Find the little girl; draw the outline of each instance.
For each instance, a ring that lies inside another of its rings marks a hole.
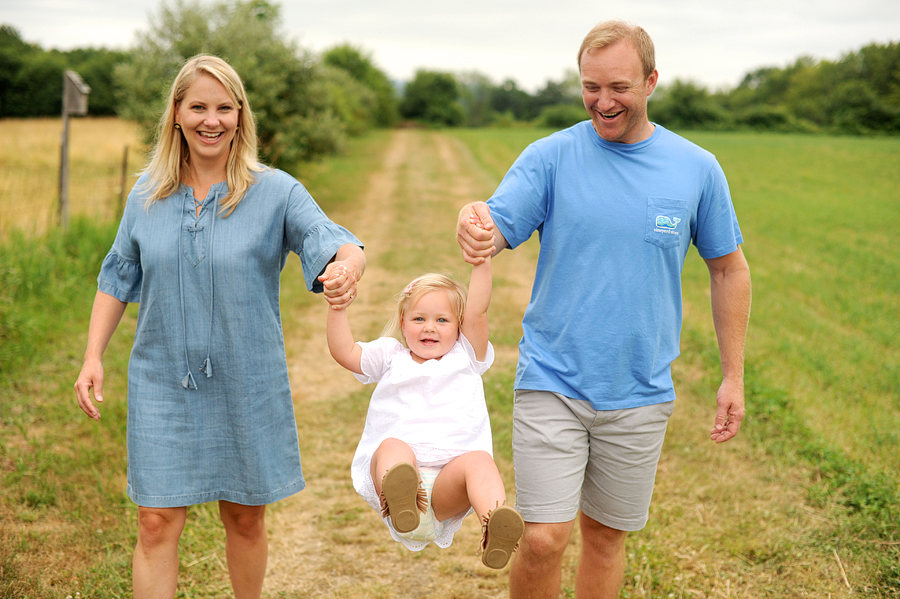
[[[344,305],[331,307],[327,323],[327,338],[332,357],[364,383],[378,382],[370,401],[365,427],[350,469],[355,489],[375,510],[379,510],[394,539],[413,551],[422,550],[430,541],[446,549],[465,518],[473,509],[483,522],[482,563],[496,569],[505,567],[523,532],[524,522],[516,510],[507,506],[505,489],[492,455],[492,438],[481,378],[495,357],[489,340],[487,312],[492,288],[491,262],[473,266],[467,303],[465,288],[445,275],[427,274],[412,281],[399,296],[396,312],[378,340],[355,344]],[[405,347],[393,336],[400,331]]]

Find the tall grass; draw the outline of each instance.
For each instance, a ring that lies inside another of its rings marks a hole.
[[[676,377],[680,405],[670,428],[649,526],[631,539],[624,597],[815,596],[824,566],[842,555],[854,593],[875,597],[900,597],[900,440],[900,347],[900,257],[892,246],[892,217],[899,208],[898,140],[737,134],[690,134],[691,138],[717,155],[729,178],[754,279],[754,303],[747,349],[747,416],[740,437],[723,449],[692,441],[711,417],[709,405],[720,377],[709,310],[708,273],[693,252],[684,270],[685,321]],[[127,597],[130,591],[130,560],[135,538],[135,508],[124,495],[125,378],[136,310],[131,306],[107,350],[104,419],[98,424],[78,415],[71,386],[80,366],[97,269],[115,233],[115,223],[74,219],[69,229],[40,236],[13,234],[0,245],[0,597]],[[418,176],[400,166],[399,208],[421,239],[406,243],[406,254],[383,248],[381,268],[412,273],[457,262],[446,225],[454,208],[440,205],[441,188],[402,201],[406,179]],[[378,167],[388,134],[383,132],[355,142],[347,156],[302,168],[301,177],[330,215],[340,220],[366,188],[367,175]],[[181,547],[181,597],[225,596],[229,585],[221,563],[223,537],[214,505],[192,507]],[[525,145],[547,131],[460,131],[417,136],[418,152],[432,152],[436,135],[449,135],[472,151],[472,161],[496,182]],[[484,379],[498,454],[508,465],[511,373],[492,369]],[[365,396],[361,393],[323,413],[310,414],[309,433],[328,426],[334,436],[364,415]],[[315,301],[301,286],[298,260],[290,260],[283,276],[283,302],[286,327]],[[514,345],[516,324],[499,299],[492,308],[497,343]],[[353,506],[315,524],[336,542],[348,543],[341,518],[361,518]],[[717,551],[733,559],[730,570],[710,571],[703,558]],[[758,581],[755,591],[737,592],[742,575]],[[741,479],[752,471],[763,480],[754,488]],[[422,231],[421,223],[439,222],[442,229]],[[424,552],[414,557],[421,563],[440,558]],[[386,296],[395,290],[379,290],[374,279],[365,284]]]
[[[747,351],[747,417],[741,432],[785,467],[801,464],[808,475],[807,499],[811,506],[832,508],[837,525],[822,532],[817,542],[852,548],[857,557],[870,563],[874,583],[870,593],[900,597],[900,357],[900,253],[895,249],[894,217],[900,210],[899,140],[796,135],[692,133],[687,136],[716,155],[727,174],[745,241],[743,249],[752,269],[754,297]],[[702,364],[707,380],[705,393],[713,397],[718,373],[718,353],[708,342],[714,335],[709,314],[708,273],[693,249],[684,269],[685,316],[681,362]],[[468,145],[480,163],[499,172],[530,142],[526,130],[507,135],[497,132],[464,131],[455,134]]]
[[[62,123],[60,118],[0,119],[0,240],[15,230],[36,234],[48,232],[58,225],[60,153]],[[144,162],[143,148],[137,126],[133,123],[114,118],[76,118],[70,120],[69,143],[69,213],[71,217],[84,216],[100,223],[113,219],[117,216],[123,196],[133,185]],[[125,167],[123,188],[123,162]]]
[[[118,223],[108,219],[100,223],[81,217],[73,219],[67,229],[52,228],[49,233],[34,235],[13,229],[0,245],[0,597],[32,598],[74,596],[77,591],[83,597],[130,597],[131,559],[136,538],[136,507],[123,493],[125,482],[125,440],[127,368],[138,306],[130,305],[104,356],[106,402],[99,406],[104,418],[97,424],[83,416],[75,403],[72,385],[81,365],[99,265],[112,243]],[[177,597],[208,598],[227,596],[231,591],[224,565],[224,538],[215,503],[191,507],[180,547],[182,578]],[[377,133],[351,144],[351,154],[327,164],[304,164],[303,178],[325,210],[339,210],[341,204],[351,202],[365,184],[365,173],[374,168],[387,134]],[[321,301],[306,292],[299,260],[292,255],[281,278],[286,323],[295,317],[293,310]]]

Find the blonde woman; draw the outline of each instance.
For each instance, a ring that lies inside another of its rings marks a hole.
[[[127,493],[138,507],[138,538],[133,561],[134,597],[175,597],[178,569],[178,544],[189,505],[217,501],[226,534],[226,557],[236,599],[260,597],[267,558],[265,507],[304,488],[280,317],[279,288],[281,271],[291,250],[300,256],[307,289],[323,293],[335,307],[349,306],[366,265],[361,243],[349,231],[329,220],[306,190],[294,177],[259,164],[255,124],[241,79],[231,66],[215,56],[199,55],[186,62],[173,83],[149,165],[130,194],[115,242],[101,266],[83,366],[74,387],[79,405],[90,418],[101,419],[95,402],[103,402],[103,353],[129,302],[140,304],[128,375]],[[330,276],[338,267],[341,277]]]

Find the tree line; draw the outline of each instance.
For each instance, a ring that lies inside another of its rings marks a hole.
[[[892,42],[887,44],[874,43],[847,54],[835,61],[817,60],[806,55],[785,68],[765,67],[748,73],[735,88],[713,93],[691,82],[677,81],[658,90],[651,99],[650,113],[653,120],[672,128],[722,130],[747,129],[792,132],[820,132],[861,135],[900,133],[900,43]]]
[[[318,55],[297,45],[283,33],[279,6],[265,0],[215,1],[206,5],[197,0],[162,5],[129,51],[89,48],[67,51],[47,50],[24,41],[13,26],[0,24],[0,118],[56,116],[61,112],[62,74],[65,69],[76,70],[90,87],[89,113],[96,116],[113,115],[139,122],[150,142],[170,82],[186,58],[202,52],[223,56],[242,75],[258,122],[263,160],[288,170],[303,160],[339,152],[348,138],[373,128],[394,126],[403,121],[433,126],[510,126],[521,122],[560,129],[588,118],[581,103],[579,75],[572,69],[559,81],[548,81],[543,88],[531,94],[509,79],[497,85],[481,73],[455,73],[421,70],[407,83],[394,82],[375,65],[370,54],[350,44],[338,45]],[[672,129],[754,130],[861,134],[900,133],[900,43],[872,44],[832,62],[803,57],[785,68],[767,67],[748,73],[736,88],[712,92],[691,81],[679,81],[659,86],[650,100],[650,119]]]

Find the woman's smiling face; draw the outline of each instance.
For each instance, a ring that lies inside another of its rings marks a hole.
[[[180,124],[182,133],[188,145],[192,163],[206,162],[224,169],[237,129],[240,109],[226,89],[217,79],[208,75],[201,75],[187,90],[182,100],[178,103],[176,111],[176,122]]]

